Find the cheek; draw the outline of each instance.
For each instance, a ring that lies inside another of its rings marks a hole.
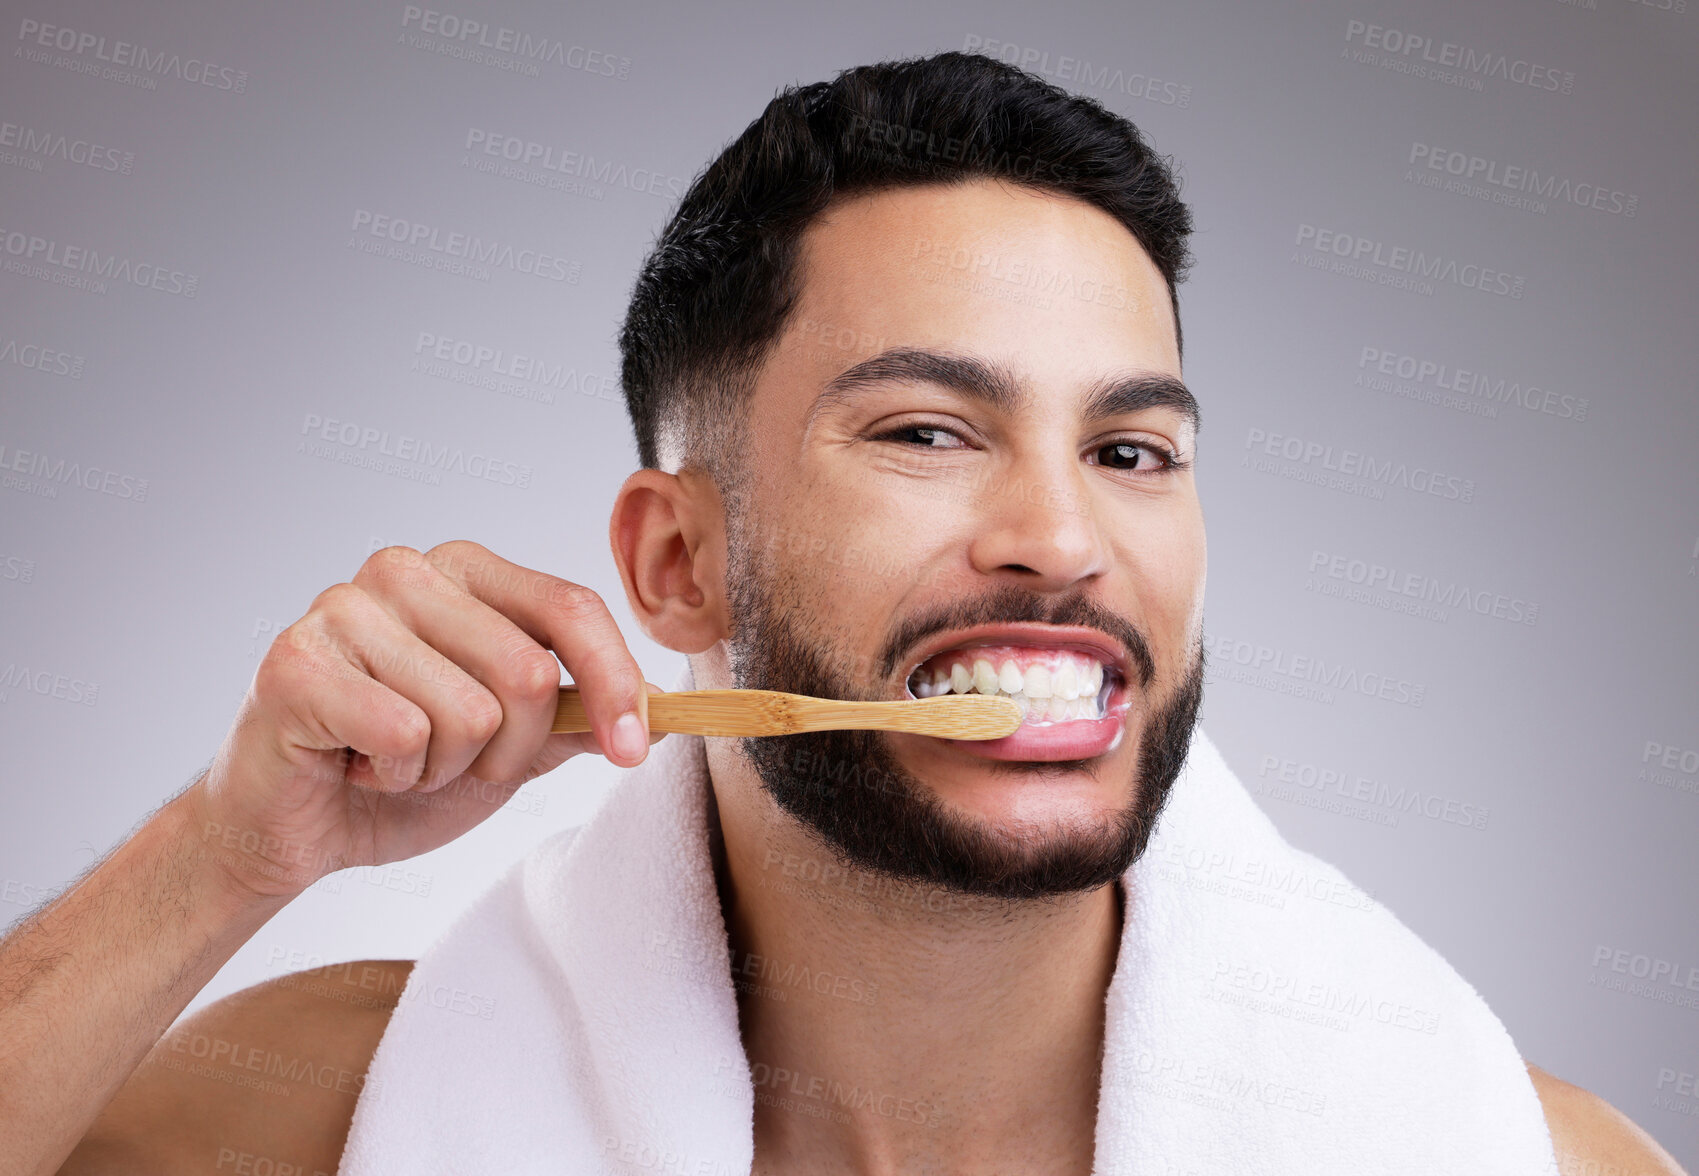
[[[911,487],[900,499],[841,489],[800,491],[793,485],[788,500],[780,506],[782,522],[773,532],[780,540],[773,554],[796,582],[809,584],[829,615],[851,624],[865,616],[878,616],[880,632],[898,602],[914,589],[937,581],[937,553],[947,549],[947,535],[940,512],[926,505],[917,510],[917,495]]]
[[[1199,621],[1206,578],[1206,550],[1201,526],[1194,516],[1180,515],[1157,524],[1142,527],[1136,551],[1129,556],[1133,570],[1134,590],[1144,613],[1150,618],[1153,640],[1162,639],[1163,650],[1172,650],[1175,657],[1184,655],[1183,639]]]

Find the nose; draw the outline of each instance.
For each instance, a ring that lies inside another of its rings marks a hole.
[[[1015,576],[1024,585],[1038,591],[1061,591],[1109,570],[1110,549],[1099,527],[1077,459],[1012,463],[979,494],[982,516],[970,547],[969,558],[976,573],[996,577]]]

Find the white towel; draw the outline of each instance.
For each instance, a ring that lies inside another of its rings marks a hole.
[[[1145,855],[1124,874],[1125,920],[1108,1001],[1094,1171],[1132,1176],[1313,1176],[1317,1173],[1517,1176],[1558,1171],[1541,1106],[1509,1034],[1475,991],[1449,964],[1336,869],[1284,841],[1201,730]],[[703,739],[670,735],[612,789],[588,824],[546,840],[486,892],[419,960],[375,1054],[339,1171],[347,1176],[604,1172],[632,1176],[748,1176],[752,1161],[753,1079],[741,1045],[727,934],[709,856]]]

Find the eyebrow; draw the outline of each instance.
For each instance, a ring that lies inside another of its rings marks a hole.
[[[824,409],[847,401],[864,388],[887,383],[927,383],[939,386],[1005,413],[1014,413],[1031,402],[1027,386],[1007,368],[974,356],[908,347],[889,349],[853,365],[828,381],[809,412],[810,422]],[[1135,371],[1102,377],[1087,390],[1083,416],[1087,423],[1153,408],[1164,408],[1180,413],[1195,434],[1201,426],[1201,412],[1194,396],[1180,379],[1160,372]]]

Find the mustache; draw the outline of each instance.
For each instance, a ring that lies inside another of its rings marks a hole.
[[[905,653],[933,635],[950,630],[999,623],[1032,622],[1079,626],[1099,631],[1129,653],[1139,676],[1141,686],[1148,688],[1156,670],[1147,641],[1131,624],[1081,591],[1062,596],[1042,595],[1007,583],[983,595],[967,599],[949,602],[905,619],[888,638],[878,657],[881,676],[889,676],[903,659]]]

